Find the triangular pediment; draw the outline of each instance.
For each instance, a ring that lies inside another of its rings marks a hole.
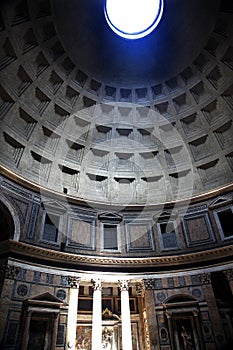
[[[217,198],[209,204],[209,209],[214,209],[221,206],[230,204],[231,202],[232,204],[232,199],[233,198],[224,196],[220,196]]]
[[[173,212],[168,210],[163,210],[165,211],[158,212],[154,215],[154,219],[155,221],[160,220],[167,220],[173,218],[174,218],[174,214]]]
[[[43,201],[42,205],[44,208],[45,209],[52,210],[56,212],[64,212],[68,209],[65,206],[58,201],[54,200],[51,200],[47,201]]]
[[[35,301],[48,302],[61,303],[61,300],[55,296],[48,292],[44,292],[46,293],[43,293],[39,295],[33,297],[28,300],[30,301]]]
[[[116,213],[109,212],[106,212],[99,214],[98,217],[99,220],[104,223],[120,223],[122,220],[122,216]]]

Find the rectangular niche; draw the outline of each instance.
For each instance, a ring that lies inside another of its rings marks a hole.
[[[58,105],[56,103],[54,106],[54,111],[50,111],[48,118],[48,124],[53,127],[62,129],[67,118],[69,117],[70,113]]]
[[[163,119],[163,117],[169,119],[172,115],[170,109],[169,103],[167,102],[161,102],[161,103],[154,105],[155,111],[159,113],[162,117],[161,119]]]
[[[227,207],[214,211],[214,215],[218,228],[220,235],[222,240],[231,239],[232,239],[233,235],[232,231],[233,213],[233,206],[229,207]]]
[[[47,213],[44,212],[42,223],[41,236],[41,240],[47,243],[49,243],[58,244],[60,240],[60,236],[62,231],[62,217],[59,215],[51,212]]]
[[[11,63],[16,60],[16,55],[12,45],[9,39],[10,38],[6,38],[2,46],[2,49],[0,53],[0,70],[4,69],[5,67]]]
[[[191,215],[185,215],[182,222],[186,240],[188,248],[189,247],[197,245],[207,244],[215,241],[215,239],[208,212],[201,212],[203,213],[198,213]]]
[[[0,86],[0,119],[2,119],[7,113],[13,105],[14,103],[14,101],[6,91]]]
[[[233,133],[233,129],[232,120],[230,120],[220,127],[214,131],[214,133],[222,149],[223,149],[231,145],[232,145],[233,140],[232,137]]]
[[[133,129],[127,129],[121,128],[117,128],[116,131],[116,139],[115,139],[117,143],[126,143],[129,141],[127,140],[133,139]]]
[[[39,141],[36,144],[37,147],[49,153],[53,154],[56,152],[58,141],[59,143],[59,135],[58,135],[49,129],[43,126],[42,127],[42,131],[40,128],[38,131],[38,136]]]
[[[81,195],[85,196],[88,198],[95,198],[99,200],[102,198],[106,198],[107,188],[107,183],[108,179],[106,176],[98,175],[90,173],[86,173],[85,179],[86,180],[82,182],[82,188],[80,189]]]
[[[114,185],[117,195],[116,201],[121,201],[126,200],[130,202],[130,201],[135,199],[135,178],[121,177],[114,177],[115,182]]]
[[[118,172],[122,172],[126,173],[129,172],[129,173],[133,171],[134,170],[133,153],[125,153],[115,152],[117,168],[116,170],[117,174]]]
[[[151,122],[152,120],[151,114],[151,110],[150,106],[141,106],[136,108],[136,114],[138,121],[139,124]]]
[[[103,150],[95,149],[91,149],[90,152],[90,161],[88,167],[92,167],[96,168],[97,167],[98,169],[105,170],[107,169],[109,154],[109,152]]]
[[[159,126],[159,131],[161,139],[161,140],[172,141],[176,141],[178,137],[178,134],[176,128],[176,124],[174,123],[168,123],[170,124],[166,124]]]
[[[192,173],[190,169],[186,169],[188,170],[185,170],[169,174],[169,178],[173,195],[180,194],[190,193],[191,190],[192,192]]]
[[[179,239],[177,226],[176,221],[162,221],[158,223],[157,222],[157,226],[160,243],[161,249],[162,251],[179,249]]]
[[[101,223],[101,250],[104,251],[111,251],[120,252],[121,248],[120,228],[120,225],[107,223]]]
[[[24,151],[25,147],[9,135],[7,133],[3,132],[3,137],[1,141],[0,142],[1,149],[0,153],[2,159],[3,157],[5,162],[10,165],[14,166],[18,166]]]
[[[193,114],[188,116],[180,120],[184,131],[187,136],[190,136],[194,134],[200,134],[200,131],[201,133],[203,129],[203,125],[200,119],[200,116],[195,113]]]
[[[67,247],[81,249],[91,251],[95,250],[95,226],[96,228],[95,222],[95,218],[91,217],[92,216],[88,217],[88,215],[75,215],[77,216],[68,215],[67,234]]]
[[[222,96],[224,100],[228,103],[229,107],[233,110],[233,83],[228,89],[223,92]]]
[[[160,200],[164,200],[165,196],[165,183],[163,175],[158,175],[156,176],[152,176],[142,177],[140,182],[140,186],[139,186],[137,195],[140,199],[144,200],[151,199],[155,199],[156,201]]]
[[[79,143],[73,142],[70,140],[66,140],[68,146],[68,150],[65,156],[66,160],[68,161],[76,164],[80,164],[82,160],[85,148],[86,147],[80,144]]]
[[[111,127],[110,127],[103,125],[96,125],[96,127],[93,132],[93,141],[96,142],[104,142],[108,141],[111,137],[111,131],[112,131]]]
[[[75,134],[76,138],[83,139],[81,140],[86,140],[88,133],[90,125],[89,121],[87,121],[77,116],[74,117],[75,123],[74,128],[76,128],[72,131],[76,133]]]
[[[197,161],[207,157],[216,152],[216,149],[214,149],[215,143],[213,146],[210,141],[208,135],[205,135],[201,137],[197,139],[196,139],[189,143],[189,146],[191,150],[194,160]]]
[[[215,100],[211,102],[202,109],[202,113],[203,113],[208,123],[211,125],[215,123],[218,123],[221,119],[222,121],[222,116],[224,113],[220,105],[219,100],[215,99],[217,100]]]
[[[32,118],[28,113],[21,108],[20,107],[17,113],[17,118],[14,118],[11,125],[12,129],[18,133],[22,137],[27,140],[29,139],[34,129],[37,122],[37,121]]]
[[[159,152],[157,151],[153,151],[149,152],[146,152],[140,153],[140,164],[142,169],[145,168],[153,170],[156,168],[157,169],[161,169],[161,166],[158,158]]]
[[[119,116],[121,120],[129,122],[130,118],[132,115],[132,108],[128,107],[120,107],[119,105],[118,110]]]
[[[31,173],[34,177],[40,178],[41,183],[42,182],[46,181],[47,183],[51,169],[52,163],[52,161],[32,151],[31,152],[31,160],[29,163],[28,169],[27,171]]]
[[[128,252],[137,252],[139,251],[143,253],[144,252],[153,251],[155,250],[155,246],[153,236],[153,232],[151,223],[145,222],[134,222],[132,223],[128,223],[125,225],[125,229],[127,249]]]
[[[197,169],[200,176],[204,185],[210,185],[214,183],[215,183],[216,186],[218,182],[222,181],[222,177],[224,172],[224,169],[220,166],[219,161],[219,159],[216,159],[212,161],[201,165],[197,168]]]
[[[59,168],[61,172],[60,175],[61,181],[64,188],[69,187],[77,189],[79,184],[79,172],[78,170],[67,167],[60,164],[59,163]]]
[[[191,106],[190,102],[186,94],[185,93],[173,99],[173,102],[176,110],[178,114],[183,112],[190,108]]]
[[[153,146],[157,145],[157,140],[153,135],[153,128],[149,128],[143,129],[145,128],[139,128],[138,131],[139,138],[139,142],[143,145],[148,146]]]
[[[165,157],[168,168],[175,168],[186,163],[187,159],[186,159],[187,157],[184,150],[182,145],[181,145],[179,146],[178,146],[168,149],[165,150]]]
[[[207,88],[205,84],[202,81],[200,82],[190,89],[190,91],[194,98],[197,104],[201,104],[203,102],[208,101],[208,100],[211,96],[211,94],[209,90]]]

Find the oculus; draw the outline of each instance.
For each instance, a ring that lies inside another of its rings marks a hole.
[[[152,32],[156,28],[160,21],[163,13],[164,1],[162,0],[105,0],[104,11],[106,20],[111,29],[117,34],[122,37],[128,39],[138,39],[144,37]]]

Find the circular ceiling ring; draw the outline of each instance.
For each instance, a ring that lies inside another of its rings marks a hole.
[[[145,37],[149,34],[156,28],[160,21],[162,17],[164,6],[164,0],[105,0],[104,7],[104,12],[106,20],[110,28],[118,35],[124,38],[133,40]]]

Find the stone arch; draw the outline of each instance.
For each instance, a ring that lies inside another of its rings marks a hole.
[[[0,199],[0,242],[10,239],[18,241],[20,236],[20,222],[18,216],[16,212],[9,201],[3,196],[1,196]]]
[[[164,302],[164,304],[180,303],[187,302],[198,302],[196,298],[194,296],[187,294],[177,294],[172,296],[171,296],[167,298]]]

